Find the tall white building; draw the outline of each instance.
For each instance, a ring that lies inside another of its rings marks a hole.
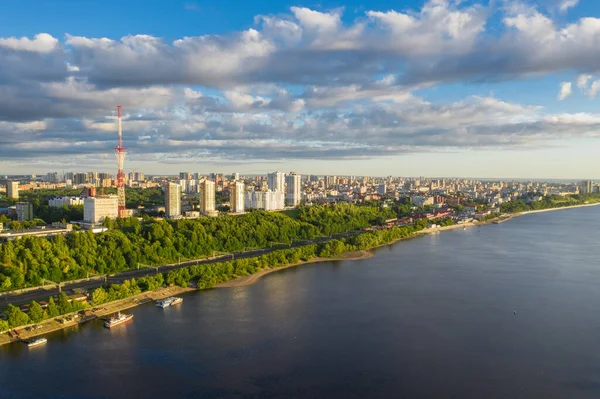
[[[268,174],[268,186],[269,190],[274,191],[278,191],[284,193],[285,191],[285,173],[281,172],[276,171],[276,172]]]
[[[204,180],[200,185],[199,193],[200,195],[200,209],[202,213],[207,214],[211,212],[215,211],[215,182],[210,180]]]
[[[238,213],[243,213],[245,209],[245,199],[244,195],[245,187],[244,182],[237,181],[233,182],[231,187],[230,202],[230,206],[231,212]]]
[[[181,216],[181,187],[177,184],[169,182],[165,188],[165,216],[169,218],[173,218]]]
[[[385,195],[387,192],[387,187],[386,183],[382,183],[378,185],[377,189],[377,193],[380,195]]]
[[[285,193],[278,191],[272,191],[270,190],[265,192],[261,191],[250,191],[246,192],[245,203],[246,207],[249,208],[264,210],[279,210],[284,208],[284,201]]]
[[[7,197],[17,199],[19,198],[19,182],[17,181],[7,181],[6,186],[6,191]]]
[[[294,207],[299,205],[301,200],[302,193],[301,192],[301,175],[291,172],[290,174],[286,175],[285,179],[286,183],[286,203]]]
[[[114,219],[118,217],[118,196],[105,196],[103,197],[86,197],[84,200],[84,221],[90,223],[100,223],[106,218]]]
[[[235,181],[239,180],[239,173],[233,173],[232,176],[232,180]]]

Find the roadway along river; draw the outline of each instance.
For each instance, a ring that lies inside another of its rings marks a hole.
[[[253,285],[229,289],[216,289],[187,295],[182,305],[162,310],[150,304],[133,309],[134,322],[112,330],[103,329],[100,322],[48,335],[47,345],[30,349],[19,343],[0,348],[0,398],[200,398],[246,397],[307,398],[600,398],[600,273],[599,254],[600,206],[528,215],[503,223],[421,237],[376,250],[376,256],[367,260],[314,264],[270,274]]]

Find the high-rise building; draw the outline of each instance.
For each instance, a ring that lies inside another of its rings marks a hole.
[[[103,196],[101,197],[86,197],[84,200],[84,221],[90,223],[98,223],[107,218],[111,218],[113,219],[118,217],[118,196]]]
[[[34,218],[33,211],[33,207],[31,203],[27,202],[18,202],[16,205],[16,210],[18,221],[22,221],[31,220]]]
[[[387,192],[387,187],[386,183],[382,183],[378,185],[377,189],[377,193],[380,195],[385,195]]]
[[[168,182],[165,188],[165,216],[169,218],[173,218],[181,216],[181,189],[179,185],[174,183]]]
[[[247,191],[245,195],[245,204],[247,208],[259,209],[264,210],[279,210],[284,208],[284,201],[285,193],[278,191],[270,191]]]
[[[580,187],[582,193],[585,194],[589,194],[593,192],[593,182],[591,181],[582,181]]]
[[[19,182],[17,181],[7,181],[6,187],[6,191],[7,197],[15,199],[19,199]]]
[[[337,176],[325,176],[325,187],[328,188],[332,188],[337,185]]]
[[[190,173],[188,172],[180,172],[179,174],[179,178],[182,180],[189,180],[190,178]]]
[[[286,186],[286,203],[291,206],[299,206],[301,199],[301,175],[291,172],[285,176]]]
[[[181,192],[183,193],[187,192],[188,180],[180,179],[177,183],[180,187]]]
[[[50,172],[49,174],[48,172],[44,178],[44,181],[51,183],[57,183],[59,182],[58,173],[56,172]]]
[[[275,171],[277,172],[269,173],[268,176],[268,186],[269,190],[274,191],[278,191],[284,193],[285,191],[285,175],[283,172]]]
[[[210,180],[204,180],[200,185],[199,193],[200,195],[200,209],[202,213],[207,214],[211,212],[215,211],[215,182]]]
[[[244,182],[234,181],[231,186],[230,201],[230,206],[231,212],[236,213],[243,213],[245,209],[245,198],[244,194],[245,188]]]
[[[232,180],[235,181],[239,180],[239,173],[233,173],[232,176]]]

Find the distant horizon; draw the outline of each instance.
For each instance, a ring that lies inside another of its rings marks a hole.
[[[428,179],[459,179],[481,181],[520,181],[525,182],[530,181],[562,183],[563,182],[600,181],[600,178],[596,179],[592,178],[552,178],[528,177],[524,178],[508,177],[474,177],[460,176],[412,175],[376,175],[354,174],[322,174],[304,173],[297,171],[293,171],[302,176],[324,176],[355,177],[386,178],[391,176],[393,178],[400,178],[417,179],[421,178]],[[0,173],[1,178],[14,178],[18,177],[27,178],[31,178],[31,175],[35,175],[36,179],[44,177],[48,173],[54,172],[44,172],[46,173],[8,174],[4,174]],[[207,176],[213,173],[217,173],[229,177],[234,173],[238,173],[241,176],[266,176],[268,173],[220,172],[211,172],[203,173],[197,172],[202,176]],[[145,177],[178,177],[180,173],[168,174],[147,173],[140,170],[135,172],[143,173]],[[107,173],[116,175],[116,173],[101,171],[72,171],[72,173],[87,173],[93,172],[102,173]],[[278,170],[273,170],[273,172],[277,171],[287,173],[290,171]],[[192,174],[196,172],[184,171],[180,171]],[[126,171],[127,174],[133,171]],[[70,171],[64,173],[71,173]]]

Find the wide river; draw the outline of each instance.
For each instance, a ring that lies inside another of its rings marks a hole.
[[[301,398],[600,398],[600,206],[526,215],[502,224],[462,229],[417,238],[376,250],[373,258],[360,261],[329,262],[288,269],[268,275],[251,286],[203,291],[186,295],[182,305],[162,310],[150,304],[133,309],[134,322],[109,331],[98,322],[48,335],[48,345],[30,349],[19,343],[0,348],[0,398],[221,398],[236,397]]]

